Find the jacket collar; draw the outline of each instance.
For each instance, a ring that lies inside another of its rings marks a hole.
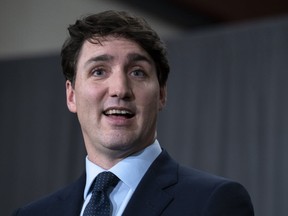
[[[59,192],[59,196],[57,196],[59,202],[59,206],[57,206],[57,212],[53,212],[54,216],[61,216],[65,215],[74,216],[79,216],[80,214],[83,202],[83,193],[85,185],[86,175],[85,173],[81,175],[81,176],[77,181],[64,190],[64,192]]]
[[[123,216],[134,215],[140,216],[143,215],[147,216],[160,215],[163,210],[172,202],[173,198],[173,185],[177,184],[177,179],[178,165],[168,154],[164,149],[158,157],[152,164],[144,176],[130,200],[125,210],[124,211]]]
[[[140,182],[124,211],[122,216],[129,216],[133,215],[142,216],[156,216],[160,215],[163,210],[173,201],[173,188],[172,186],[176,184],[178,180],[177,174],[178,170],[178,165],[168,154],[164,149],[162,152],[156,159],[152,164]],[[85,172],[78,180],[67,188],[66,188],[64,193],[59,193],[58,200],[59,206],[57,207],[58,211],[54,212],[54,216],[60,216],[64,215],[75,216],[79,216],[80,214],[83,202],[83,193],[85,185],[86,175]]]

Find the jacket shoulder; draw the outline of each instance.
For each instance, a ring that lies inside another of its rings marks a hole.
[[[75,182],[59,190],[41,198],[26,205],[14,211],[12,215],[15,216],[31,216],[40,215],[46,216],[69,215],[79,215],[82,206],[83,200],[83,194],[85,183],[85,176],[83,175]],[[68,209],[74,214],[67,214]],[[73,211],[70,210],[73,209]]]
[[[190,206],[193,201],[193,205],[201,208],[197,209],[204,215],[229,215],[250,216],[254,215],[254,212],[252,204],[251,199],[245,187],[239,183],[230,179],[225,178],[192,168],[188,168],[183,166],[179,166],[178,173],[178,183],[173,192],[177,198],[181,199],[186,197],[190,197]],[[187,201],[182,201],[187,203]]]

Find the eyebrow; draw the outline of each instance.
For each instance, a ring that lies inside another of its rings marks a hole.
[[[86,66],[93,62],[102,62],[100,61],[105,62],[111,61],[115,58],[113,56],[105,54],[97,56],[91,58],[86,61],[85,66]]]
[[[110,62],[114,60],[114,56],[106,54],[105,54],[97,56],[93,57],[92,57],[86,61],[85,66],[87,66],[92,63],[95,62]],[[128,62],[132,63],[131,62],[145,61],[149,63],[149,64],[153,64],[153,61],[149,58],[144,55],[137,53],[129,53],[127,57],[128,61]]]
[[[152,64],[152,60],[144,55],[137,53],[131,53],[129,54],[128,55],[128,61],[130,62],[145,61],[149,63],[150,64]]]

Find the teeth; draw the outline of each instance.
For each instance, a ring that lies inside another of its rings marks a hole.
[[[105,114],[110,115],[116,114],[119,115],[123,115],[132,114],[132,113],[126,110],[122,110],[112,109],[107,111],[106,110]]]

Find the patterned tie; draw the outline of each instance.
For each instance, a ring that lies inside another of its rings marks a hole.
[[[93,187],[92,194],[91,198],[84,211],[83,216],[107,216],[111,215],[112,211],[111,210],[112,206],[110,204],[108,189],[112,187],[115,187],[119,180],[117,176],[116,176],[111,172],[103,172],[99,174],[98,175],[94,181],[94,186],[91,187]],[[109,190],[110,192],[113,190]]]

